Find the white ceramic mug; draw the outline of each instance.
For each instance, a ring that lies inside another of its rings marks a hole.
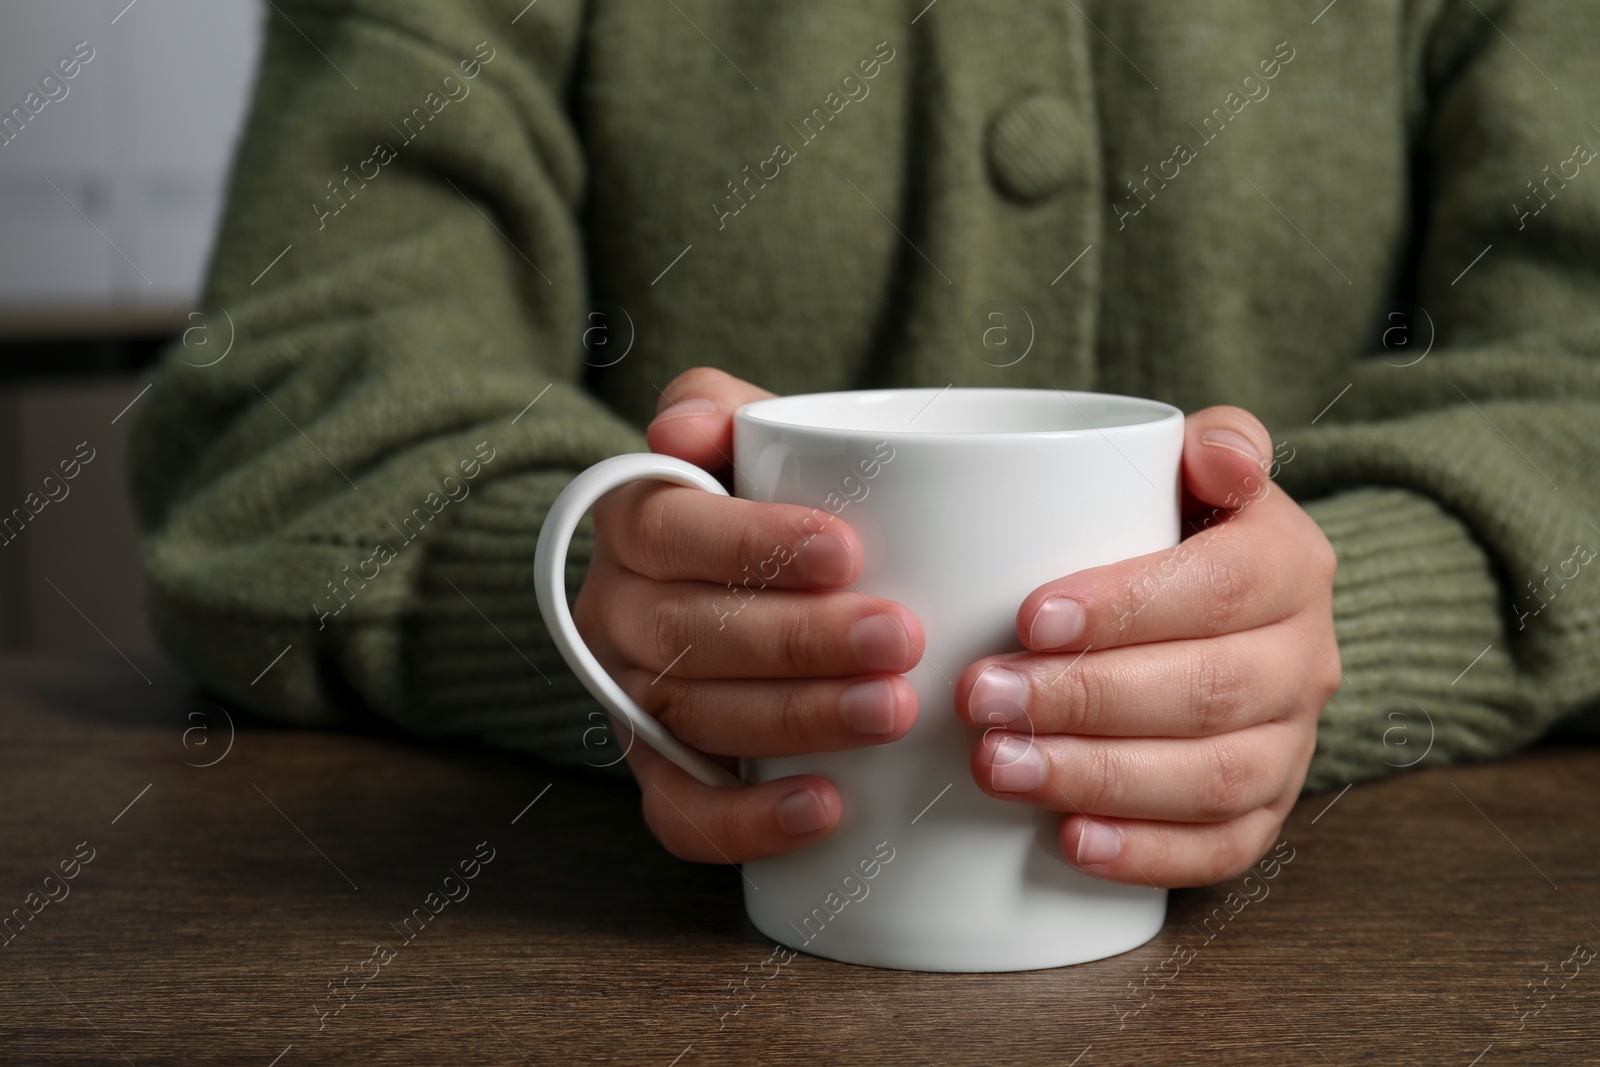
[[[848,963],[927,971],[1020,971],[1084,962],[1130,950],[1155,936],[1164,921],[1166,892],[1157,888],[1114,884],[1079,873],[1061,857],[1057,834],[1062,815],[989,797],[971,779],[970,755],[981,734],[955,716],[952,683],[971,662],[988,655],[1020,650],[1014,623],[1022,600],[1037,586],[1077,571],[1170,547],[1179,541],[1179,467],[1185,422],[1179,409],[1146,399],[1046,390],[946,388],[869,391],[789,396],[745,404],[734,415],[735,495],[745,499],[808,506],[848,522],[865,550],[858,590],[904,604],[920,619],[927,639],[923,659],[908,675],[920,698],[917,722],[898,742],[846,751],[741,762],[744,782],[756,783],[806,772],[835,783],[844,803],[840,822],[829,836],[790,855],[744,864],[746,909],[755,926],[776,942]],[[740,785],[725,769],[678,741],[623,693],[585,647],[572,622],[564,589],[564,558],[576,523],[600,495],[632,479],[658,479],[725,493],[711,474],[668,456],[644,454],[613,457],[580,474],[555,501],[542,528],[536,556],[536,588],[541,611],[558,648],[592,694],[647,743],[708,785]]]

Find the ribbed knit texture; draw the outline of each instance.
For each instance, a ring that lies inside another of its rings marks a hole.
[[[1280,482],[1323,526],[1340,556],[1334,608],[1346,680],[1325,711],[1308,787],[1513,751],[1600,698],[1600,560],[1552,582],[1580,544],[1600,549],[1600,177],[1573,146],[1600,144],[1585,108],[1600,95],[1600,70],[1580,43],[1600,39],[1600,7],[1522,2],[1334,6],[1318,19],[1260,0],[1174,11],[1155,2],[931,6],[820,2],[775,8],[723,0],[675,6],[547,0],[522,11],[492,0],[279,0],[208,286],[207,348],[175,346],[134,416],[131,469],[157,631],[170,653],[228,701],[296,723],[329,724],[377,714],[423,736],[477,738],[581,765],[611,761],[594,705],[559,659],[537,615],[530,563],[547,506],[574,473],[606,456],[639,449],[660,388],[682,369],[711,363],[780,393],[907,384],[1082,388],[1155,396],[1187,409],[1232,402],[1258,413],[1283,447]],[[1007,309],[1013,349],[984,347],[995,308]],[[568,562],[574,591],[590,549],[585,525]],[[585,333],[602,309],[615,347]]]
[[[1469,664],[1462,651],[1485,648],[1502,636],[1495,611],[1499,594],[1478,548],[1463,525],[1424,498],[1401,490],[1356,490],[1311,504],[1309,509],[1334,544],[1339,556],[1334,605],[1342,669],[1349,680],[1324,709],[1309,789],[1382,774],[1385,767],[1433,764],[1500,754],[1534,738],[1542,725],[1535,716],[1519,714],[1504,652],[1491,661],[1490,653],[1454,684],[1450,684]]]

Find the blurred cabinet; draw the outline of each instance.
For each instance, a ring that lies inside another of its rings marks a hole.
[[[160,338],[181,332],[186,312],[197,304],[231,165],[255,76],[267,4],[260,0],[0,0],[0,646],[16,649],[138,654],[153,648],[146,621],[135,527],[125,485],[125,435],[135,413],[121,414],[152,377],[145,368]],[[60,465],[88,450],[95,456],[70,482],[62,479]]]
[[[67,380],[17,384],[0,392],[0,643],[7,649],[110,654],[112,646],[131,657],[154,648],[146,620],[135,524],[125,484],[125,435],[134,413],[121,413],[150,379],[145,375],[137,379],[103,378],[84,383]]]
[[[196,302],[222,200],[227,172],[252,87],[266,5],[258,0],[70,0],[16,2],[0,4],[0,312],[21,308],[102,309],[127,306],[188,308]],[[74,49],[88,58],[70,79],[61,78],[58,62],[75,59]]]

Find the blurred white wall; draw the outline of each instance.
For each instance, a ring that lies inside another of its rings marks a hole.
[[[194,305],[222,201],[224,183],[254,77],[266,4],[258,0],[85,0],[0,0],[0,121],[0,174],[0,310]],[[62,79],[57,62],[70,57],[80,41],[94,54],[71,80]]]

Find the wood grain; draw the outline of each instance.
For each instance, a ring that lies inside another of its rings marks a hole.
[[[0,1064],[366,1063],[619,1064],[1163,1064],[1568,1064],[1600,1060],[1600,962],[1571,973],[1574,946],[1600,947],[1600,749],[1544,748],[1502,764],[1423,771],[1302,800],[1282,835],[1294,857],[1270,879],[1174,893],[1166,930],[1146,947],[1107,961],[1050,971],[994,976],[919,975],[845,966],[801,955],[771,979],[770,946],[744,920],[736,871],[673,861],[644,832],[631,785],[548,769],[516,755],[411,743],[396,737],[281,730],[233,715],[232,743],[222,711],[195,698],[171,671],[141,659],[148,686],[124,661],[29,660],[0,665],[0,915],[17,906],[86,841],[94,858],[0,950]],[[397,926],[444,886],[459,895],[407,938]],[[329,983],[376,973],[347,1000],[329,998]],[[463,882],[459,864],[488,848],[494,855]],[[728,986],[753,978],[738,1014]]]

